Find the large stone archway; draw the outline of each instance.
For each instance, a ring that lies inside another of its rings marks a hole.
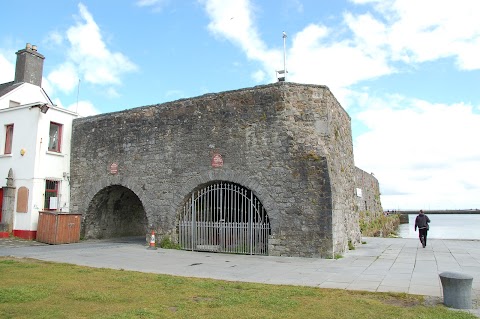
[[[100,190],[93,198],[89,204],[88,209],[85,215],[82,232],[85,238],[109,238],[133,236],[144,236],[148,230],[148,223],[144,207],[137,195],[132,190],[120,185],[111,185]]]
[[[271,231],[269,217],[263,205],[252,190],[235,183],[223,181],[216,181],[199,186],[185,199],[184,204],[178,216],[178,241],[181,248],[186,250],[224,252],[231,253],[268,255],[269,238]]]

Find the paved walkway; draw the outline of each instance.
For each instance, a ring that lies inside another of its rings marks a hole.
[[[429,239],[427,248],[422,248],[418,239],[388,238],[363,238],[366,243],[346,253],[343,258],[337,260],[293,257],[250,256],[159,249],[155,250],[147,250],[145,241],[127,239],[84,241],[80,243],[63,245],[50,245],[13,239],[0,239],[0,256],[26,257],[49,261],[64,262],[87,266],[120,269],[194,277],[274,284],[286,284],[381,292],[402,292],[442,298],[442,287],[438,276],[441,272],[448,271],[462,272],[473,276],[473,313],[480,315],[480,241],[472,240],[449,240]]]

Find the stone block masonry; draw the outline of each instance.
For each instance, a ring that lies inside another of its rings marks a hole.
[[[167,236],[175,242],[178,238],[178,221],[186,201],[194,190],[213,182],[224,181],[235,183],[252,191],[267,211],[271,229],[268,241],[269,255],[319,257],[330,258],[345,251],[349,242],[358,243],[360,239],[355,193],[355,173],[350,118],[327,87],[280,82],[274,84],[213,94],[74,120],[73,129],[71,163],[71,212],[83,214],[82,232],[85,237],[96,237],[129,234],[129,225],[134,224],[128,213],[144,215],[134,227],[143,229],[146,233],[151,226],[157,229],[159,237]],[[212,158],[221,154],[222,165],[212,165]],[[130,204],[134,197],[140,204]]]
[[[383,210],[380,199],[380,190],[378,181],[372,173],[368,173],[359,168],[355,168],[355,175],[356,199],[357,210],[360,212],[368,212],[370,217],[373,218],[377,217],[383,214]]]

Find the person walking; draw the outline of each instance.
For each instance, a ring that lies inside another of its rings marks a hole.
[[[420,241],[422,244],[423,248],[425,248],[427,243],[427,233],[429,229],[429,226],[430,220],[427,215],[424,214],[423,210],[420,210],[418,215],[415,220],[415,230],[416,232],[418,226],[419,232],[419,237]]]

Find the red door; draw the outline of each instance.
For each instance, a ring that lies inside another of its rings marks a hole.
[[[2,212],[3,196],[3,188],[0,188],[0,222],[2,222]]]

